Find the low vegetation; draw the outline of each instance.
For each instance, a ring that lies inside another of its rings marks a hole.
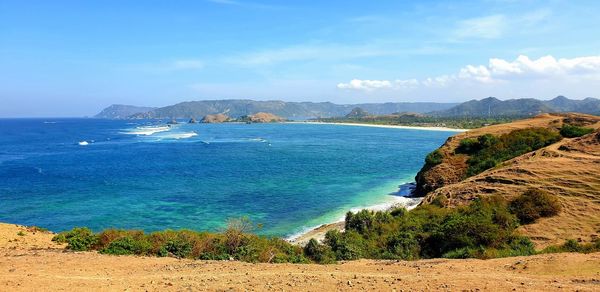
[[[551,253],[570,252],[589,253],[596,252],[600,252],[600,238],[593,242],[583,244],[573,239],[568,239],[564,244],[556,246],[549,246],[538,253]]]
[[[560,133],[563,137],[570,138],[580,137],[588,134],[593,132],[595,130],[591,128],[587,128],[573,125],[566,124],[561,128]]]
[[[430,168],[441,163],[442,163],[443,157],[443,155],[439,149],[437,149],[427,155],[425,159],[425,164],[424,168]]]
[[[561,210],[561,206],[557,198],[547,192],[537,189],[531,189],[511,202],[509,208],[515,214],[522,224],[527,224],[535,222],[538,219],[544,217],[550,217],[558,214]]]
[[[423,205],[409,212],[402,208],[389,211],[376,212],[365,210],[355,213],[346,213],[344,233],[333,229],[327,233],[322,243],[312,239],[303,247],[291,244],[282,239],[255,235],[250,233],[254,226],[245,218],[231,221],[227,229],[220,233],[199,232],[187,230],[170,230],[148,233],[132,230],[109,229],[96,234],[87,228],[76,228],[56,235],[53,240],[68,244],[67,248],[76,251],[95,250],[103,254],[122,255],[137,255],[212,260],[237,260],[249,262],[290,263],[333,263],[340,260],[352,260],[362,258],[412,260],[426,258],[490,258],[536,254],[535,248],[529,239],[518,234],[516,230],[519,225],[533,222],[538,218],[552,216],[561,211],[558,202],[551,194],[531,189],[510,202],[498,196],[480,197],[468,206],[451,209],[433,205]],[[559,252],[566,251],[589,252],[600,250],[600,243],[583,245],[570,241],[561,246],[549,247],[541,252]]]
[[[75,251],[96,250],[103,254],[124,255],[139,255],[210,260],[237,260],[249,262],[266,262],[279,263],[283,262],[298,263],[310,262],[304,255],[302,248],[291,244],[282,239],[259,236],[250,233],[252,224],[246,219],[242,219],[230,221],[228,228],[222,233],[199,232],[187,230],[170,230],[148,233],[142,231],[132,230],[108,229],[96,234],[86,228],[77,228],[59,234],[53,239],[58,242],[67,243],[67,248]]]
[[[416,114],[393,114],[389,115],[381,115],[358,117],[328,118],[319,119],[319,121],[325,122],[344,123],[362,123],[382,125],[393,125],[416,126],[430,126],[445,127],[463,129],[473,129],[496,124],[509,123],[519,118],[515,117],[491,117],[487,118],[481,117],[446,117],[428,116]]]
[[[557,142],[562,138],[560,134],[555,131],[545,128],[530,128],[515,130],[509,133],[499,136],[488,134],[483,135],[476,138],[468,138],[461,140],[456,152],[469,155],[468,163],[467,176],[472,176],[494,167],[503,162],[526,153],[533,151]]]

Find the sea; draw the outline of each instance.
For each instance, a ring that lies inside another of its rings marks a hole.
[[[454,132],[300,123],[240,124],[235,123],[213,124],[187,124],[166,125],[163,121],[53,118],[49,119],[0,119],[0,222],[40,226],[57,232],[83,226],[98,231],[107,228],[141,229],[147,232],[168,229],[188,229],[200,231],[219,231],[225,228],[229,220],[246,217],[256,224],[255,232],[263,235],[288,237],[319,225],[340,220],[347,211],[399,202],[407,192],[401,191],[405,184],[413,182],[416,174],[423,164],[425,155],[440,146]]]

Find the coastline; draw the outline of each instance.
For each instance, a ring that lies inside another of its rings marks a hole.
[[[342,122],[338,123],[332,122],[323,122],[301,121],[293,121],[291,122],[284,122],[282,123],[295,124],[306,124],[329,125],[354,126],[366,127],[385,128],[407,129],[416,130],[436,131],[455,132],[465,132],[469,129],[460,129],[444,127],[429,127],[413,126],[391,125],[370,124],[364,123],[352,123]]]
[[[351,208],[347,211],[355,213],[362,210],[381,211],[389,211],[399,207],[403,207],[409,210],[413,209],[419,205],[423,198],[408,197],[414,188],[414,183],[406,183],[399,186],[399,190],[397,192],[390,194],[390,200],[387,202],[364,207],[359,207]],[[306,244],[309,240],[313,238],[319,241],[324,240],[326,233],[331,230],[335,230],[344,231],[344,216],[336,221],[326,223],[316,226],[286,237],[285,239],[290,243],[302,246]]]

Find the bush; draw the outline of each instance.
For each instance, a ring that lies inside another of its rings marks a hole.
[[[341,234],[338,230],[331,230],[326,233],[324,242],[328,245],[335,254],[336,260],[352,260],[360,258],[364,256],[365,244],[363,239],[360,234],[352,230],[348,230]]]
[[[81,228],[76,227],[70,231],[58,233],[52,240],[60,243],[68,243],[67,248],[76,251],[86,251],[91,249],[97,242],[97,237],[90,229],[85,227]]]
[[[550,217],[558,214],[561,210],[561,206],[557,198],[547,192],[537,189],[530,189],[510,203],[510,211],[515,214],[522,224],[527,224],[535,222],[538,219],[544,217]]]
[[[311,261],[304,256],[302,247],[296,246],[278,238],[271,238],[245,233],[252,226],[247,219],[232,220],[228,228],[222,233],[197,232],[188,230],[167,230],[146,234],[142,231],[130,230],[108,229],[97,234],[86,228],[76,228],[70,231],[58,234],[53,240],[60,242],[69,243],[68,248],[75,250],[97,250],[101,253],[116,255],[150,255],[163,257],[167,256],[181,258],[213,260],[224,260],[235,259],[248,262],[276,262],[307,263]],[[329,258],[334,259],[333,253],[329,250]],[[322,262],[328,262],[327,257],[323,257]]]
[[[432,167],[441,163],[442,163],[443,157],[443,155],[439,149],[436,150],[428,154],[425,159],[425,167]]]
[[[392,215],[388,212],[375,212],[368,210],[361,210],[355,214],[351,212],[347,212],[345,219],[345,230],[352,230],[356,231],[360,233],[364,233],[369,230],[373,230],[376,225],[387,222],[391,221]]]
[[[309,258],[314,261],[318,263],[324,264],[335,263],[335,255],[329,246],[324,245],[320,244],[314,238],[309,240],[309,242],[305,245],[304,250],[304,254]]]
[[[566,124],[560,129],[560,134],[564,137],[569,138],[580,137],[588,134],[593,132],[594,130],[595,129],[582,127]]]
[[[147,254],[151,247],[150,243],[144,238],[140,239],[135,239],[130,236],[125,236],[112,241],[108,244],[108,246],[100,250],[100,253],[116,255],[128,255],[132,254],[139,255],[143,255]]]
[[[244,243],[245,238],[245,234],[251,231],[253,227],[250,221],[247,217],[243,217],[238,219],[233,219],[228,222],[228,228],[224,231],[225,241],[226,245],[230,253],[235,253],[240,246]]]
[[[388,258],[395,258],[405,260],[411,260],[418,259],[419,257],[421,247],[417,239],[415,234],[411,232],[400,232],[389,237],[386,242],[386,247],[389,254]]]
[[[471,154],[467,162],[469,166],[467,170],[467,175],[472,176],[494,167],[500,163],[526,153],[536,150],[554,143],[560,140],[561,136],[557,133],[546,128],[529,128],[527,129],[515,130],[509,133],[496,137],[490,134],[486,134],[478,137],[476,142],[472,139],[467,139],[463,140],[457,149],[458,152]]]
[[[457,153],[470,154],[480,150],[480,145],[478,139],[474,138],[464,138],[466,139],[462,139],[459,143],[459,145],[456,150]]]

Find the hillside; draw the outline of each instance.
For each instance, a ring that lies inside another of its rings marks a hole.
[[[101,112],[94,116],[95,118],[108,119],[124,119],[130,116],[135,114],[147,112],[156,109],[152,107],[144,107],[127,105],[114,104],[102,110]]]
[[[255,264],[232,261],[209,261],[151,257],[102,255],[95,252],[66,252],[63,246],[51,242],[52,234],[20,226],[0,223],[0,284],[1,290],[20,291],[38,290],[42,287],[49,287],[53,290],[84,291],[108,290],[147,291],[217,290],[243,291],[248,290],[321,291],[346,290],[443,290],[507,290],[520,289],[543,291],[566,289],[571,290],[590,291],[597,288],[600,265],[600,253],[586,254],[567,253],[483,260],[454,260],[442,259],[411,261],[358,260],[329,265],[303,264]]]
[[[455,117],[464,116],[471,117],[504,116],[518,116],[522,117],[533,116],[541,113],[564,112],[577,112],[589,114],[600,114],[600,99],[588,98],[581,100],[575,100],[569,99],[563,96],[559,96],[555,98],[547,101],[530,98],[502,100],[492,97],[479,100],[471,100],[446,110],[432,112],[431,115],[445,117]]]
[[[434,118],[444,117],[451,118],[512,117],[525,117],[534,116],[541,113],[566,112],[578,112],[590,114],[600,114],[600,100],[593,98],[578,100],[568,99],[562,95],[550,100],[541,100],[530,98],[502,100],[492,97],[460,103],[407,102],[389,103],[337,104],[326,102],[317,103],[311,102],[260,101],[248,100],[212,100],[181,102],[177,104],[159,108],[153,108],[118,105],[112,105],[94,117],[100,118],[115,119],[133,118],[138,119],[158,118],[162,119],[173,118],[200,118],[210,114],[225,114],[233,118],[254,114],[260,112],[268,112],[291,120],[319,118],[344,117],[352,113],[353,109],[359,108],[363,112],[376,116],[407,112],[421,114]]]
[[[285,119],[273,114],[269,113],[262,112],[258,112],[258,113],[240,117],[238,120],[243,122],[258,123],[266,123],[277,122],[281,122],[285,121]]]
[[[467,204],[478,195],[488,195],[497,194],[507,198],[512,198],[522,193],[529,188],[541,189],[558,196],[563,210],[558,216],[543,219],[535,223],[521,228],[522,233],[532,238],[538,247],[559,243],[571,238],[587,242],[597,237],[600,232],[600,133],[600,117],[581,114],[543,114],[530,119],[522,120],[511,123],[486,127],[459,134],[450,138],[438,149],[441,163],[424,167],[417,176],[417,195],[425,196],[424,204],[442,201],[447,207]],[[527,153],[504,162],[497,166],[467,178],[469,154],[456,153],[461,141],[467,138],[476,138],[488,133],[498,137],[516,130],[537,127],[557,131],[566,123],[579,125],[595,129],[595,132],[578,138],[564,138],[560,141],[532,152]]]
[[[448,109],[458,104],[454,103],[440,103],[424,102],[410,103],[406,102],[392,103],[373,103],[354,105],[343,105],[326,102],[317,103],[311,102],[258,101],[250,100],[206,100],[204,101],[194,101],[184,102],[169,106],[143,111],[136,111],[131,113],[130,116],[102,114],[102,118],[113,118],[117,119],[129,117],[130,118],[191,118],[193,117],[200,118],[209,114],[225,114],[233,118],[237,118],[243,116],[260,112],[268,112],[289,119],[304,119],[322,117],[344,116],[355,107],[360,107],[369,112],[375,114],[385,114],[408,111],[422,113]],[[102,112],[111,113],[107,109]]]

